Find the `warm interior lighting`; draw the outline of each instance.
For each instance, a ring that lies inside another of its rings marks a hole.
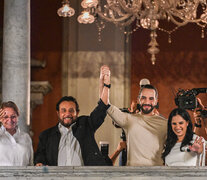
[[[98,4],[98,0],[83,0],[81,4],[82,7],[85,8],[89,8],[96,7]]]
[[[168,34],[169,38],[169,43],[171,43],[171,34],[175,32],[178,28],[184,26],[189,23],[193,23],[201,27],[201,37],[204,38],[204,31],[206,27],[207,21],[207,10],[206,8],[207,4],[207,0],[83,0],[81,4],[84,10],[78,18],[79,23],[92,23],[98,17],[99,17],[108,22],[111,22],[123,28],[129,26],[134,22],[136,22],[136,27],[129,32],[124,33],[128,35],[140,28],[150,29],[151,33],[150,35],[151,39],[148,51],[151,55],[152,64],[155,64],[155,56],[159,51],[158,47],[157,49],[158,44],[156,40],[157,36],[156,30],[162,31]],[[160,20],[165,20],[174,24],[175,26],[172,30],[167,30],[159,26]]]
[[[59,16],[66,17],[70,17],[74,15],[75,14],[75,10],[74,9],[70,7],[69,2],[68,0],[63,0],[62,5],[62,7],[58,9],[57,13]]]
[[[78,22],[81,23],[85,24],[92,23],[93,23],[95,19],[93,15],[92,15],[88,12],[87,11],[83,11],[82,13],[78,18]]]

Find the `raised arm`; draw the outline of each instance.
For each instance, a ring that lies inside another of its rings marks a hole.
[[[111,73],[109,67],[105,65],[103,65],[100,70],[100,88],[99,93],[100,91],[100,97],[104,104],[107,105],[109,104],[109,95],[110,83],[110,79]],[[113,120],[120,126],[123,127],[127,125],[128,119],[128,113],[124,113],[122,112],[116,107],[112,105],[111,105],[107,111],[107,112],[112,119]]]
[[[100,68],[100,77],[99,94],[100,100],[97,107],[96,107],[90,115],[90,122],[89,120],[90,125],[94,132],[99,128],[104,121],[104,120],[106,116],[106,112],[109,106],[108,107],[109,101],[109,97],[110,79],[110,70],[108,66],[105,65]]]
[[[105,65],[103,65],[100,70],[100,78],[99,91],[99,95],[101,99],[104,103],[104,104],[108,105],[109,103],[109,97],[110,81],[110,75],[111,73],[109,67]]]

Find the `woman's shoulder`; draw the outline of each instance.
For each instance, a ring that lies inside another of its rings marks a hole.
[[[18,136],[22,136],[21,137],[26,139],[30,141],[31,139],[30,135],[27,133],[19,130],[18,134],[20,135]]]

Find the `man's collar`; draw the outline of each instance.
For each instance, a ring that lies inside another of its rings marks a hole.
[[[58,124],[58,128],[60,132],[66,132],[64,131],[68,132],[66,131],[71,131],[73,126],[77,123],[75,122],[68,128],[64,126],[60,123]]]

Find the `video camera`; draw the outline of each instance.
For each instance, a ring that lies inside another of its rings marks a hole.
[[[194,88],[190,90],[187,90],[179,89],[176,95],[175,100],[175,104],[180,108],[185,109],[192,110],[198,107],[199,104],[196,97],[199,93],[207,93],[207,88]],[[205,110],[200,110],[201,112],[201,117],[202,117],[206,118],[207,116],[207,111]]]

